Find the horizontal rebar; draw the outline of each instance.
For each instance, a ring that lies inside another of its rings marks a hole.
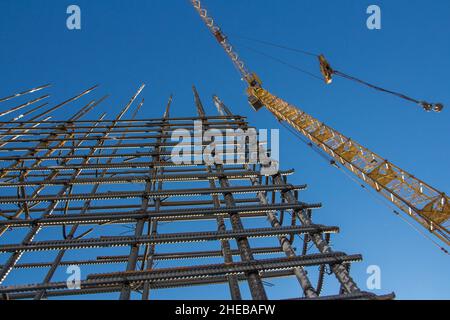
[[[320,208],[322,204],[310,204],[300,203],[298,204],[280,204],[252,206],[238,206],[231,208],[203,208],[193,209],[187,208],[176,210],[170,210],[150,211],[144,212],[138,211],[130,212],[98,213],[88,214],[53,215],[46,217],[34,219],[11,219],[0,221],[0,226],[19,227],[39,225],[40,226],[60,225],[81,224],[119,223],[128,223],[140,219],[148,219],[169,221],[172,219],[181,219],[188,220],[196,216],[218,216],[225,217],[230,214],[237,213],[241,214],[250,213],[266,213],[267,211],[290,210],[295,210]]]
[[[188,260],[189,259],[202,259],[206,258],[223,257],[223,251],[196,251],[192,252],[157,253],[152,257],[156,261]],[[65,266],[76,265],[80,266],[85,265],[98,265],[115,264],[126,263],[128,260],[128,255],[124,255],[120,256],[99,256],[95,259],[89,260],[73,260],[61,261],[60,266]],[[266,247],[262,248],[251,248],[254,255],[265,255],[274,254],[282,252],[281,247]],[[34,263],[22,263],[15,266],[16,269],[29,269],[50,267],[53,264],[50,262],[38,262]],[[230,253],[235,256],[239,256],[240,252],[237,250],[231,250]],[[138,256],[138,260],[141,261],[146,258],[142,255]]]
[[[171,175],[158,175],[151,177],[148,175],[109,177],[102,178],[102,177],[81,178],[75,179],[62,179],[40,180],[33,180],[14,182],[0,182],[0,187],[38,186],[43,185],[47,186],[64,185],[71,184],[69,185],[92,184],[129,183],[142,183],[147,181],[150,179],[155,182],[171,182],[194,181],[207,181],[210,179],[216,179],[221,176],[225,176],[231,180],[241,180],[253,177],[262,177],[261,173],[256,171],[248,171],[244,172],[227,172],[223,174],[214,173],[204,174],[206,173]],[[284,171],[280,173],[284,176],[290,175],[293,171]]]
[[[97,287],[107,285],[111,285],[141,283],[145,281],[188,279],[203,278],[207,276],[221,276],[243,274],[253,271],[263,271],[288,270],[302,266],[311,266],[325,264],[334,264],[338,263],[347,264],[353,262],[361,261],[361,255],[352,255],[348,256],[344,253],[336,252],[332,254],[316,254],[290,258],[278,258],[244,262],[236,262],[228,264],[216,264],[178,268],[160,269],[156,269],[144,271],[124,272],[108,274],[102,274],[90,275],[87,280],[81,280],[81,288]],[[4,294],[26,292],[32,292],[40,290],[58,290],[67,288],[67,282],[55,282],[50,283],[20,286],[0,287],[0,294]]]
[[[185,287],[196,286],[201,286],[224,283],[228,282],[228,276],[213,276],[206,278],[172,280],[168,281],[166,280],[160,280],[149,282],[150,289],[161,289]],[[76,290],[64,289],[66,290],[51,290],[46,292],[46,297],[58,297],[62,296],[85,295],[120,292],[122,288],[122,285],[102,285],[102,286],[87,288],[83,288]],[[288,277],[292,275],[292,270],[283,270],[281,271],[261,272],[261,278],[266,279]],[[24,293],[8,294],[8,299],[14,300],[34,298],[35,293],[31,292],[32,293]],[[240,282],[246,281],[246,275],[238,275],[237,278]],[[136,284],[135,291],[139,288],[140,284]]]
[[[265,237],[286,236],[293,234],[339,233],[339,227],[331,227],[319,225],[312,225],[308,227],[294,226],[272,228],[274,227],[252,229],[224,231],[215,231],[182,233],[160,234],[136,237],[128,236],[116,236],[86,239],[73,239],[46,241],[33,242],[26,244],[12,244],[0,245],[0,252],[27,252],[40,251],[63,250],[89,248],[113,247],[135,245],[152,244],[157,245],[179,243],[200,242],[220,240],[231,240],[242,237],[253,238]]]
[[[218,195],[226,193],[230,193],[241,194],[274,191],[285,191],[289,190],[296,191],[305,189],[306,185],[288,185],[254,186],[240,186],[217,189],[208,188],[188,189],[165,190],[145,192],[139,191],[123,191],[100,193],[93,194],[89,193],[81,194],[74,194],[62,196],[52,195],[45,195],[41,196],[20,198],[14,197],[0,197],[0,204],[33,203],[37,202],[70,201],[102,200],[115,199],[149,198],[158,198],[182,196],[191,197],[189,196],[212,195]]]

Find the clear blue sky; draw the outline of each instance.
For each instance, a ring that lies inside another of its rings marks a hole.
[[[391,96],[383,95],[342,79],[329,86],[238,46],[242,43],[267,52],[316,73],[317,63],[311,58],[236,40],[236,46],[249,67],[259,74],[267,88],[439,189],[450,193],[449,146],[450,120],[450,4],[449,0],[343,1],[236,1],[204,1],[233,42],[233,35],[244,35],[326,54],[333,65],[345,72],[409,94],[420,99],[443,102],[449,108],[440,114],[425,113],[417,107]],[[197,85],[209,112],[214,113],[210,97],[217,93],[234,112],[248,117],[251,124],[261,128],[279,128],[278,124],[266,110],[255,114],[247,105],[244,93],[245,87],[228,59],[215,42],[187,0],[150,1],[92,0],[1,0],[0,5],[0,96],[51,81],[54,103],[97,83],[101,84],[101,93],[112,93],[110,112],[118,111],[142,82],[148,85],[144,93],[147,103],[140,116],[160,117],[170,92],[175,94],[173,115],[192,115],[195,111],[192,101],[191,84]],[[295,184],[307,183],[310,187],[304,194],[304,200],[312,202],[323,201],[324,207],[316,213],[316,221],[341,226],[341,234],[334,238],[334,248],[351,253],[362,253],[365,261],[352,267],[353,276],[365,290],[366,272],[367,265],[378,264],[382,271],[382,293],[395,291],[400,299],[450,299],[450,259],[432,245],[341,173],[328,165],[286,131],[281,129],[281,166],[285,169],[294,168],[298,171],[291,182]],[[65,28],[66,9],[69,4],[78,4],[82,11],[82,31],[70,31]],[[382,8],[382,31],[369,31],[366,27],[366,7],[376,3]],[[288,284],[281,281],[275,289],[282,293]]]

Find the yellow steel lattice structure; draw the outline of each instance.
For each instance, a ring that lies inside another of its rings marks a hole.
[[[450,216],[450,201],[449,197],[366,148],[297,108],[261,88],[248,88],[248,94],[256,97],[279,119],[285,121],[310,140],[330,156],[368,185],[374,189],[380,194],[429,230],[446,243],[450,245],[448,227],[448,223]]]

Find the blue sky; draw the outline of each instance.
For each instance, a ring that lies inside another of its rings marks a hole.
[[[450,69],[450,4],[449,0],[343,1],[288,1],[210,0],[205,3],[237,48],[250,69],[257,72],[268,89],[444,192],[450,192],[449,148],[450,112],[447,108],[442,114],[425,113],[417,106],[338,78],[331,87],[250,51],[243,46],[251,46],[316,73],[318,68],[314,59],[239,40],[232,35],[240,35],[279,43],[316,52],[323,52],[337,69],[381,85],[407,93],[416,98],[445,103],[450,109],[449,73]],[[147,102],[140,115],[144,117],[161,117],[169,94],[174,93],[173,115],[192,115],[195,111],[190,85],[196,85],[209,112],[215,114],[210,97],[215,93],[236,113],[246,116],[251,124],[260,128],[280,128],[278,124],[266,110],[256,113],[248,106],[244,92],[245,87],[230,62],[211,36],[188,1],[178,0],[153,1],[88,0],[1,0],[0,8],[0,96],[48,82],[52,82],[52,101],[59,101],[97,83],[101,85],[99,93],[112,93],[109,109],[115,115],[142,83],[148,84],[144,94]],[[316,220],[329,225],[339,225],[342,233],[333,239],[335,248],[350,253],[362,253],[365,261],[352,267],[353,277],[365,288],[367,266],[375,264],[382,268],[382,293],[394,291],[400,299],[450,299],[450,259],[336,169],[331,167],[283,128],[281,134],[281,165],[283,169],[295,168],[297,172],[290,182],[294,184],[308,183],[309,189],[302,195],[307,202],[323,202],[324,208],[316,212]],[[82,12],[82,31],[69,31],[66,27],[66,7],[71,4],[80,5]],[[366,8],[371,4],[378,4],[382,10],[382,30],[372,32],[366,28]],[[282,291],[289,284],[281,281],[276,290]]]

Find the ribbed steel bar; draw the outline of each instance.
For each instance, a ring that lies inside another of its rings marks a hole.
[[[0,204],[9,204],[24,203],[43,202],[66,201],[102,200],[113,199],[127,199],[153,197],[151,198],[183,196],[188,197],[203,195],[215,195],[223,193],[232,194],[250,194],[262,191],[268,192],[269,191],[303,190],[307,187],[304,185],[283,185],[260,186],[251,187],[243,186],[229,187],[231,186],[222,187],[221,191],[216,191],[209,188],[183,189],[152,191],[123,191],[100,193],[92,194],[88,193],[65,195],[45,195],[33,197],[27,197],[23,198],[10,196],[6,197],[0,197]]]
[[[0,272],[0,283],[2,283],[22,255],[23,251],[18,250],[13,252],[8,261],[4,266]],[[61,196],[66,193],[69,189],[69,185],[65,185],[59,192],[55,199],[49,206],[46,211],[45,215],[48,216],[52,214],[54,209],[57,205],[60,200]],[[29,231],[23,240],[23,244],[27,244],[31,243],[36,235],[40,230],[42,226],[33,226]],[[132,103],[137,96],[137,93],[133,98],[121,111],[117,118],[120,119],[130,107]],[[79,95],[66,101],[61,104],[56,106],[55,108],[66,103],[73,101],[93,90],[95,87],[85,91]],[[54,171],[49,177],[51,179],[57,176],[58,171]],[[78,170],[74,173],[72,178],[76,178],[81,171],[82,170]],[[34,192],[33,197],[38,197],[39,189]],[[89,156],[84,160],[85,164],[89,162]],[[97,150],[93,148],[90,154],[94,154]],[[15,218],[21,215],[16,213]],[[114,125],[114,121],[111,126],[113,129]],[[137,91],[140,92],[143,87],[142,87]],[[103,142],[99,141],[98,143],[99,145]],[[80,116],[76,113],[76,117]],[[39,163],[38,159],[35,163]]]
[[[152,245],[146,244],[144,250],[143,257],[141,265],[141,270],[152,270],[155,266],[155,259],[156,245]],[[173,98],[172,94],[169,98],[163,117],[164,125],[161,126],[160,131],[161,136],[162,136],[167,132],[168,128],[167,124],[169,123],[170,109]],[[159,173],[160,175],[164,174],[164,168],[155,168],[154,173],[152,177],[152,188],[158,190],[163,190],[163,181],[159,181],[155,178]],[[158,220],[156,218],[149,220],[147,231],[147,236],[156,236],[158,232]],[[142,300],[149,300],[150,296],[151,283],[147,281],[142,285]],[[162,146],[166,141],[166,139],[161,137],[158,142],[159,144],[156,148],[162,153],[166,148]],[[161,208],[162,199],[157,197],[154,201],[155,206],[155,210],[160,210]],[[160,154],[157,159],[160,160]],[[136,259],[139,260],[139,255]]]
[[[154,184],[151,179],[152,176],[156,175],[155,168],[150,166],[148,173],[148,178],[145,184],[144,191],[147,195],[142,197],[142,200],[140,210],[143,211],[147,211],[150,203],[150,196],[147,194],[154,190]],[[130,248],[130,252],[127,264],[126,270],[131,271],[135,270],[137,265],[139,255],[140,245],[138,242],[132,244]],[[137,238],[142,236],[146,222],[146,218],[141,218],[136,221],[134,236]],[[120,296],[120,300],[129,300],[131,293],[131,288],[128,284],[124,284],[121,291]],[[159,161],[162,150],[158,146],[154,149],[155,151],[151,156],[152,160]],[[161,138],[158,138],[156,144],[161,143]],[[145,294],[148,295],[148,292]],[[152,221],[148,222],[151,223]]]
[[[223,257],[223,250],[218,251],[194,251],[190,252],[158,253],[152,255],[154,261],[173,261],[180,260],[201,259]],[[126,263],[128,260],[128,255],[122,255],[118,256],[99,256],[95,259],[87,260],[64,260],[60,262],[59,266],[65,266],[76,265],[80,266],[87,265],[97,265],[120,264]],[[52,267],[51,266],[53,262],[34,262],[30,263],[19,263],[14,267],[17,269],[35,269]],[[277,254],[282,252],[282,249],[278,247],[266,247],[262,248],[252,248],[253,255],[264,255]],[[239,256],[240,252],[237,250],[230,250],[230,254],[234,256]],[[144,255],[139,255],[138,261],[144,261],[147,257]]]
[[[81,287],[85,288],[127,283],[127,284],[138,283],[145,281],[168,280],[173,280],[189,278],[193,279],[200,278],[207,276],[221,276],[233,274],[247,274],[253,272],[269,271],[291,269],[300,266],[311,266],[323,264],[328,264],[332,265],[356,262],[362,259],[360,255],[347,255],[343,253],[338,252],[331,254],[317,254],[300,257],[290,258],[283,258],[263,259],[256,261],[249,261],[235,262],[229,265],[221,264],[215,264],[182,268],[160,269],[148,271],[144,271],[122,272],[106,274],[97,274],[89,276],[87,280],[81,281]],[[65,289],[67,284],[64,282],[58,282],[54,283],[42,284],[23,286],[0,287],[0,294],[5,294],[25,292],[31,292],[41,290],[52,290]]]
[[[185,201],[165,201],[161,203],[161,207],[184,207],[189,208],[200,207],[204,206],[213,205],[213,202],[210,200],[187,200]],[[104,213],[103,210],[109,210],[114,213],[115,212],[110,210],[129,209],[131,210],[123,213],[126,214],[132,214],[136,212],[131,209],[139,209],[140,205],[130,204],[128,205],[108,205],[96,206],[92,205],[88,207],[88,211],[96,213],[94,212]],[[81,206],[70,206],[67,208],[55,208],[53,212],[63,212],[78,211],[84,208]],[[242,199],[236,199],[236,203],[246,204],[259,202],[258,198],[246,198]],[[41,214],[45,212],[45,208],[30,208],[30,213],[43,215]],[[0,214],[0,216],[7,218],[9,220],[11,219],[8,214],[16,212],[16,210],[3,210]],[[159,219],[164,221],[164,218]],[[192,215],[191,218],[195,218]]]
[[[348,274],[349,263],[360,260],[360,256],[347,256],[343,253],[323,252],[308,255],[308,250],[295,251],[294,240],[319,235],[327,244],[331,234],[340,232],[338,227],[313,224],[308,210],[320,208],[322,204],[298,202],[298,192],[307,186],[289,184],[286,179],[294,170],[280,171],[281,184],[261,174],[261,164],[249,166],[245,161],[232,164],[208,164],[203,162],[176,164],[171,159],[172,151],[179,143],[170,139],[175,129],[185,129],[196,141],[193,152],[195,158],[210,145],[202,136],[209,129],[224,131],[250,129],[244,117],[235,115],[215,96],[213,100],[222,116],[207,116],[196,90],[194,96],[198,117],[169,118],[171,98],[161,119],[134,119],[143,102],[139,104],[130,120],[123,117],[142,90],[142,86],[115,119],[84,120],[87,113],[107,98],[87,101],[67,120],[54,121],[35,116],[30,120],[16,119],[9,122],[0,122],[0,143],[11,143],[0,149],[0,183],[1,193],[0,230],[6,233],[0,248],[3,263],[0,267],[4,277],[12,270],[28,273],[29,282],[26,286],[16,285],[17,279],[13,276],[7,277],[9,286],[0,288],[0,297],[12,299],[40,299],[63,296],[113,293],[122,299],[139,298],[146,300],[158,294],[155,290],[188,286],[205,286],[219,283],[228,285],[232,300],[246,298],[242,285],[247,284],[253,299],[266,299],[269,288],[263,279],[275,277],[287,277],[300,285],[306,298],[315,298],[322,294],[309,283],[308,267],[319,266],[324,271],[324,265],[342,265]],[[68,290],[66,282],[55,282],[57,271],[74,264],[82,268],[81,289]],[[298,225],[297,220],[286,219],[285,214],[295,215],[303,211],[311,223]],[[232,141],[220,144],[243,156]],[[35,259],[43,250],[51,258]],[[345,290],[337,298],[356,295]],[[39,268],[45,272],[42,279],[36,279]],[[292,194],[295,201],[287,201],[286,194]],[[175,268],[161,268],[167,262]],[[269,255],[270,259],[260,260],[262,255]],[[28,260],[18,261],[25,253]],[[102,273],[107,268],[112,274]],[[358,297],[371,298],[361,293]],[[91,268],[100,274],[91,274]]]
[[[66,252],[65,250],[60,250],[57,255],[50,268],[43,282],[45,284],[50,282],[61,262]],[[68,234],[65,233],[65,229],[63,229],[64,237],[67,239],[73,239],[80,225],[81,224],[73,224]],[[35,295],[34,300],[40,300],[46,296],[46,290],[41,290]],[[91,204],[89,200],[84,203],[83,210],[81,211],[81,215],[85,214],[88,208]],[[91,191],[91,194],[95,194],[100,186],[100,183],[95,183]],[[135,111],[132,116],[132,119],[134,119],[142,106],[143,102],[141,102],[137,107]],[[107,172],[105,169],[100,175],[100,177],[104,176]],[[123,142],[120,140],[116,143],[119,145]],[[114,158],[109,158],[108,161],[111,162]],[[81,115],[84,113],[82,112],[79,114]],[[113,153],[117,151],[116,148]],[[65,226],[62,227],[65,228]]]
[[[35,121],[31,122],[21,122],[22,124],[18,129],[20,131],[10,128],[1,136],[12,136],[11,140],[15,140],[22,136],[24,133],[28,132],[33,129],[40,125],[44,121]],[[45,117],[46,116],[56,110],[70,103],[75,101],[88,94],[97,88],[97,86],[94,86],[71,98],[37,115],[32,118],[33,120]],[[6,145],[11,142],[4,142],[0,144],[0,149]],[[33,124],[30,126],[26,128],[25,124]],[[54,131],[49,135],[54,135],[55,133]],[[45,119],[45,123],[49,120]]]
[[[7,276],[13,268],[14,266],[20,258],[24,252],[18,251],[12,254],[7,261],[7,262],[2,268],[0,272],[0,283],[3,283]],[[41,226],[35,225],[34,224],[28,232],[23,241],[23,243],[27,243],[33,240],[37,233],[41,230]],[[56,202],[47,207],[42,214],[45,215],[52,215],[53,211],[56,206]],[[23,211],[22,207],[13,216],[7,217],[14,219],[18,218]],[[56,170],[46,177],[50,179],[56,176],[58,172]],[[39,188],[33,192],[33,196],[37,196],[43,188]],[[2,235],[9,227],[0,227]],[[69,186],[64,186],[60,193],[63,194]],[[100,118],[104,117],[103,114]],[[79,142],[81,145],[82,141]]]
[[[273,228],[238,229],[236,230],[181,233],[161,234],[146,236],[114,236],[98,238],[80,239],[74,239],[28,242],[20,244],[10,244],[0,245],[0,253],[7,252],[14,252],[18,251],[23,252],[48,251],[55,250],[71,249],[94,248],[125,246],[141,244],[161,244],[182,243],[240,239],[279,236],[287,236],[292,234],[325,233],[335,233],[339,232],[339,228],[319,225],[311,225],[307,227],[294,226]]]
[[[299,267],[292,269],[303,291],[305,296],[311,298],[319,296],[316,291],[313,287],[309,279],[306,271],[302,267]],[[280,245],[286,256],[291,257],[295,257],[296,255],[295,250],[290,240],[284,236],[278,237]],[[232,113],[226,106],[217,96],[213,96],[213,100],[218,110],[221,114],[225,114],[231,117]],[[276,210],[267,210],[266,212],[268,220],[273,227],[281,227],[282,225],[277,218],[275,214]],[[261,207],[270,206],[265,192],[258,192],[257,196],[259,197]],[[261,174],[259,175],[254,175],[249,177],[250,182],[254,186],[259,186],[260,182]],[[243,131],[248,129],[245,124],[240,126]],[[246,169],[251,172],[250,165],[245,165]],[[283,208],[279,208],[278,210],[286,210]]]
[[[360,290],[355,282],[351,277],[345,266],[340,264],[336,264],[332,266],[333,272],[345,290],[349,293],[359,292]],[[309,236],[319,251],[323,253],[332,253],[333,251],[330,245],[325,241],[320,233],[311,232]],[[296,212],[296,213],[301,222],[303,226],[310,226],[312,223],[311,219],[306,215],[304,210],[300,210]],[[288,203],[298,203],[293,193],[288,191],[282,193],[284,197]],[[284,181],[280,175],[275,175],[273,179],[274,184],[284,185]]]
[[[191,175],[195,172],[197,172],[200,179],[204,178],[206,179],[210,177],[204,177],[204,168],[197,167],[193,167],[189,168],[186,166],[181,166],[178,168],[165,168],[165,174],[174,174],[167,177],[178,176],[175,174],[179,174],[182,176],[187,175]],[[124,175],[133,175],[144,174],[147,172],[144,170],[124,170],[120,171],[116,171],[110,175],[115,176],[119,174]],[[234,172],[239,175],[245,175],[249,172],[241,172],[242,166],[238,167],[228,167],[224,168],[224,171],[229,172]],[[38,173],[34,174],[30,172],[26,177],[33,178],[44,178],[48,175]],[[279,171],[283,175],[289,175],[293,174],[294,170],[290,170],[286,171]],[[64,178],[71,175],[67,173],[60,173],[57,177]],[[10,179],[17,178],[21,175],[12,175],[3,177]],[[92,177],[91,173],[82,172],[79,176],[87,176]],[[53,183],[49,180],[43,179],[44,182]],[[163,175],[159,175],[156,178],[166,177]],[[230,179],[235,179],[238,177],[231,176]]]
[[[9,114],[22,109],[29,106],[41,101],[50,97],[49,95],[45,95],[40,97],[39,97],[15,107],[12,108],[8,110],[1,112],[0,113],[0,117],[2,117]]]
[[[242,296],[240,290],[238,279],[235,275],[230,275],[228,278],[228,283],[232,300],[241,300]],[[222,253],[225,263],[233,263],[233,257],[229,241],[223,239],[221,242]],[[226,231],[226,226],[223,217],[217,216],[218,231]],[[216,195],[212,195],[212,199],[214,204],[215,211],[218,212],[221,206],[220,198]],[[216,180],[212,178],[209,179],[209,184],[212,189],[216,189]],[[212,166],[206,166],[206,170],[210,176],[212,173]],[[221,175],[221,177],[224,176],[230,177],[226,174]],[[230,214],[230,210],[226,213]],[[239,210],[235,212],[240,212]],[[216,177],[219,177],[217,174]]]
[[[41,86],[26,90],[25,91],[14,94],[11,95],[0,99],[0,103],[3,102],[19,97],[24,95],[29,94],[40,91],[47,88],[51,86],[50,84],[46,84]]]
[[[213,284],[219,284],[227,282],[228,276],[212,276],[207,278],[173,280],[165,281],[167,280],[148,281],[150,288],[154,290],[159,289],[177,288],[197,286],[205,286]],[[47,291],[47,297],[62,297],[84,295],[90,295],[110,293],[120,292],[122,285],[104,285],[102,286],[76,290],[72,290],[68,289],[64,290],[59,290]],[[261,272],[261,277],[265,279],[288,277],[292,272],[283,270],[279,271]],[[6,294],[10,300],[16,300],[33,298],[34,292],[28,293]],[[237,277],[238,281],[242,282],[246,281],[246,275],[238,275]],[[142,284],[138,284],[132,287],[137,287]]]
[[[267,297],[264,286],[258,273],[252,272],[247,274],[250,291],[253,299],[258,300],[267,300]],[[254,259],[248,240],[246,236],[236,238],[237,245],[241,253],[241,257],[242,261],[253,261]],[[225,190],[229,188],[229,183],[225,176],[218,179],[223,193],[224,201],[227,207],[235,207],[235,203],[233,195]],[[198,114],[202,119],[206,119],[206,114],[199,95],[195,87],[193,86],[194,99]],[[230,213],[230,219],[233,231],[240,231],[244,230],[239,213]],[[234,298],[239,299],[241,295],[240,296],[239,288],[235,282],[231,277],[230,289]],[[217,164],[213,166],[216,171],[221,168]],[[197,131],[196,135],[203,134],[203,132],[199,133]],[[221,174],[223,171],[219,171]],[[213,196],[218,194],[212,194]]]
[[[21,168],[23,169],[24,162],[19,158],[14,164],[8,167],[0,169],[0,178],[4,178],[7,171],[6,170]],[[20,171],[20,177],[22,181],[26,178],[29,172],[29,169],[36,168],[41,162],[40,158],[35,158],[34,163],[26,167],[24,170]],[[24,212],[25,206],[24,206],[16,212],[11,218],[15,218],[19,216]],[[32,197],[36,197],[45,187],[41,186],[33,192]],[[46,177],[50,180],[56,177],[59,172],[52,170],[51,174]],[[77,96],[66,101],[74,101],[91,90],[93,89],[89,89]],[[45,155],[51,155],[56,149],[49,148]],[[37,151],[32,150],[26,155],[35,155]],[[77,113],[70,119],[75,121],[78,117]],[[63,131],[65,131],[67,136],[70,137],[71,133],[67,129]],[[63,141],[56,145],[61,146],[67,142]],[[6,229],[0,229],[0,236]],[[79,141],[78,144],[79,146],[84,141]],[[61,106],[65,103],[63,103],[58,106]],[[53,135],[50,133],[49,137]],[[89,132],[85,135],[88,136]],[[67,163],[68,161],[62,162]],[[25,194],[22,195],[25,197]]]
[[[125,119],[118,121],[113,120],[115,119],[105,119],[99,122],[102,123],[110,123],[114,122],[119,123],[129,123],[131,124],[142,123],[146,124],[150,126],[154,125],[159,126],[163,124],[162,118],[144,118],[142,119],[131,120],[129,119]],[[187,121],[181,125],[193,126],[192,120],[193,121],[202,119],[197,116],[193,116],[191,117],[171,117],[170,121],[175,123],[169,123],[167,126],[178,125],[177,121]],[[233,117],[221,116],[208,116],[207,121],[216,120],[224,120],[232,118],[243,120],[247,118],[242,116],[237,115],[233,115]],[[90,123],[95,122],[95,120],[77,120],[76,123]],[[24,121],[20,121],[20,123],[26,123],[31,124],[39,122],[34,119],[32,120]],[[48,123],[59,123],[59,120],[53,120]],[[4,121],[0,121],[0,124],[9,123]],[[96,86],[92,88],[99,87]]]
[[[144,175],[130,175],[110,177],[97,177],[73,179],[74,180],[66,179],[40,180],[31,180],[19,182],[10,182],[4,183],[0,182],[0,187],[36,186],[41,185],[52,186],[70,184],[75,185],[79,184],[110,183],[141,183],[145,182],[148,176]],[[208,181],[212,179],[215,180],[219,177],[219,173],[212,173],[199,174],[188,174],[172,175],[162,174],[154,176],[154,181],[171,182],[194,181]],[[249,170],[248,172],[224,172],[224,175],[230,180],[243,180],[260,176],[260,172],[253,171]],[[282,172],[286,175],[291,173],[286,172]]]

